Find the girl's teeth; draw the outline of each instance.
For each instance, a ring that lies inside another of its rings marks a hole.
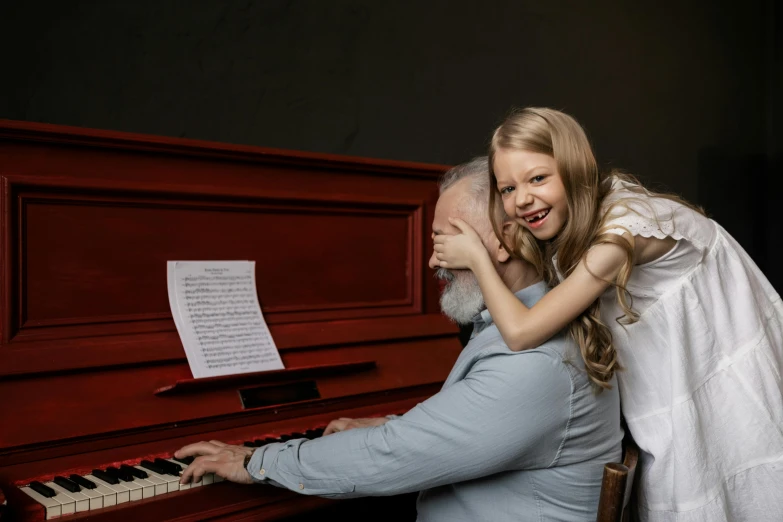
[[[527,217],[526,220],[531,223],[534,219],[538,219],[544,217],[547,213],[549,211],[542,211],[532,216]]]

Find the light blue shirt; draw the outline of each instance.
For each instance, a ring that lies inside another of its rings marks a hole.
[[[534,349],[514,353],[506,346],[487,312],[476,316],[473,336],[462,352],[440,392],[382,426],[345,431],[312,440],[300,439],[258,447],[247,466],[254,480],[283,487],[299,493],[334,498],[392,495],[420,491],[417,505],[419,522],[491,521],[595,521],[604,463],[620,460],[622,432],[617,387],[596,394],[590,384],[576,346],[563,333]],[[515,294],[529,308],[546,293],[546,284],[540,282]]]

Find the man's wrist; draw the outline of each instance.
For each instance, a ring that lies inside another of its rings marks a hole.
[[[255,451],[255,449],[251,451],[244,457],[243,464],[244,469],[249,472],[249,468],[250,461]]]

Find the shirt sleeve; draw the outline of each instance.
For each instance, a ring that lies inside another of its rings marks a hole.
[[[313,440],[301,439],[267,445],[256,450],[247,467],[254,479],[305,494],[333,497],[395,495],[481,477],[508,470],[550,466],[556,463],[569,420],[572,385],[570,374],[562,360],[550,353],[534,350],[491,355],[477,361],[466,377],[418,405],[402,416],[377,427],[348,430]]]

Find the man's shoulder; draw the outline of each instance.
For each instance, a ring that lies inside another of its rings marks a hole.
[[[543,354],[556,359],[569,359],[580,354],[578,348],[566,332],[560,332],[538,346],[527,350],[517,351],[512,351],[503,340],[496,326],[492,325],[470,341],[466,348],[475,352],[476,356],[480,358],[496,356],[505,356],[511,358],[534,354]]]
[[[522,374],[551,378],[553,372],[557,373],[570,374],[569,367],[574,365],[579,366],[581,360],[574,344],[567,335],[558,334],[535,348],[519,351],[513,351],[506,345],[495,326],[492,326],[472,340],[466,348],[471,352],[473,365],[475,369],[495,368],[505,373],[510,373],[518,376]]]

